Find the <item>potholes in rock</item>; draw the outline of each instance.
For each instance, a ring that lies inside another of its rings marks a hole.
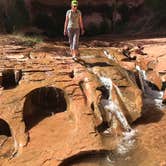
[[[67,104],[63,90],[53,87],[41,87],[43,88],[39,88],[32,91],[27,95],[26,100],[24,104],[23,118],[25,122],[26,128],[26,130],[30,130],[31,128],[37,124],[42,120],[47,117],[56,114],[54,113],[58,113],[66,111],[67,107]]]
[[[6,135],[7,137],[11,136],[11,134],[9,126],[7,123],[8,122],[3,121],[5,120],[0,119],[0,135]]]
[[[5,89],[13,88],[13,87],[17,86],[22,76],[22,72],[21,70],[7,69],[8,70],[3,70],[2,73],[2,85],[4,88]]]
[[[70,78],[74,78],[75,74],[74,76],[74,71],[72,70],[69,74],[69,75]]]
[[[12,153],[13,141],[10,130],[10,128],[7,122],[6,122],[2,119],[0,119],[0,159],[7,158],[9,158],[10,157]]]

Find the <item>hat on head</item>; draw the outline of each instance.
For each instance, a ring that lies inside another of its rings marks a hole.
[[[71,3],[72,6],[78,6],[78,1],[76,0],[72,0]]]

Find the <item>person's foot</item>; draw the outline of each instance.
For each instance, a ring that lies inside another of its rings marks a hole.
[[[72,55],[72,59],[75,61],[79,60],[78,59],[78,57],[74,55],[73,57]]]
[[[72,55],[72,59],[76,61],[78,61],[80,54],[79,52],[74,52]]]

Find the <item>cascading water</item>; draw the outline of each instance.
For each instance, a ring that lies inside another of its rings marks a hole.
[[[118,144],[116,149],[108,154],[103,165],[110,166],[131,166],[139,164],[139,162],[137,163],[138,158],[140,154],[139,152],[140,150],[138,144],[135,137],[137,131],[132,129],[131,128],[128,124],[128,123],[125,117],[122,112],[120,107],[117,102],[112,100],[112,93],[111,93],[113,88],[119,96],[119,97],[123,99],[123,95],[122,95],[120,90],[117,86],[113,84],[112,80],[110,78],[102,77],[98,75],[98,76],[105,87],[109,92],[109,98],[107,99],[102,99],[101,103],[105,109],[105,110],[110,112],[110,114],[114,115],[116,118],[120,123],[125,131],[125,132],[122,133],[123,135]],[[140,87],[143,93],[144,101],[146,107],[144,109],[143,107],[143,112],[152,107],[155,105],[157,108],[161,109],[163,105],[162,106],[162,102],[163,92],[162,91],[152,90],[152,89],[148,84],[147,80],[146,73],[143,69],[142,71],[138,65],[136,69],[138,73],[140,83]],[[110,58],[111,59],[113,60],[114,59]]]
[[[119,88],[115,85],[113,84],[112,79],[101,76],[99,76],[100,81],[102,82],[105,87],[109,92],[109,98],[107,99],[103,99],[102,98],[101,103],[106,112],[108,110],[111,115],[116,117],[116,118],[120,123],[124,130],[123,135],[123,136],[119,142],[115,151],[107,155],[106,160],[108,163],[109,161],[109,166],[117,165],[115,164],[117,159],[118,161],[118,158],[121,158],[121,156],[125,156],[134,146],[136,141],[135,140],[136,131],[132,129],[128,123],[128,122],[121,109],[118,103],[119,102],[113,101],[112,95],[112,91],[114,87],[115,89],[120,96],[122,96],[122,95]]]
[[[145,88],[144,84],[145,86],[145,81],[143,80],[146,80],[146,75],[144,70],[141,70],[139,66],[136,66],[136,70],[138,71],[138,75],[140,83],[141,89],[144,95],[145,93],[145,89],[144,86]]]
[[[108,111],[117,118],[117,119],[120,123],[124,129],[126,131],[130,131],[131,129],[131,128],[122,112],[120,109],[120,105],[119,107],[117,102],[116,104],[116,101],[113,101],[112,96],[112,90],[114,85],[113,84],[112,80],[109,78],[104,77],[100,77],[100,79],[101,81],[109,92],[109,98],[107,99],[103,99],[102,98],[101,103],[104,109]]]
[[[162,100],[164,92],[160,91],[152,90],[147,83],[146,72],[144,70],[140,70],[142,69],[138,66],[136,66],[136,70],[138,71],[139,79],[141,84],[141,88],[143,92],[145,102],[149,104],[151,104],[151,103],[156,106],[160,108],[162,107]]]
[[[120,110],[120,109],[117,104],[108,99],[108,100],[103,99],[102,101],[101,99],[101,104],[103,105],[104,109],[110,111],[111,114],[114,115],[121,124],[125,131],[130,131],[131,129],[131,128],[128,123],[125,117],[121,111]]]
[[[136,143],[136,137],[137,131],[132,129],[128,123],[127,118],[123,115],[123,111],[121,106],[120,108],[119,98],[121,102],[125,102],[123,95],[120,90],[117,86],[113,84],[112,79],[108,78],[101,73],[88,69],[92,72],[96,75],[97,75],[100,80],[104,86],[107,90],[109,95],[109,97],[101,100],[101,104],[105,111],[110,114],[110,119],[116,118],[121,125],[124,131],[122,134],[123,136],[119,138],[117,135],[114,135],[114,139],[117,139],[116,143],[117,143],[116,149],[112,151],[103,158],[101,159],[102,165],[107,166],[129,166],[138,165],[139,161],[137,157],[141,156],[143,159],[145,154],[140,154],[140,151],[139,146],[137,141]],[[162,104],[162,100],[163,92],[156,91],[151,89],[148,84],[147,82],[146,73],[143,69],[142,71],[139,66],[136,66],[137,73],[139,78],[140,88],[143,92],[144,100],[148,100],[149,102],[154,104],[157,106],[161,106]],[[114,62],[118,61],[113,57],[115,56],[110,55],[108,51],[104,51],[105,56],[111,60],[116,61]],[[113,132],[111,132],[114,127],[114,125],[112,125],[109,129],[110,133],[108,134],[113,134]],[[111,93],[114,91],[118,96],[118,100],[116,97],[112,96],[115,93]],[[107,140],[111,138],[106,135],[107,139]],[[146,107],[151,108],[146,105]]]
[[[109,59],[114,61],[117,62],[117,59],[106,50],[102,51],[104,52],[105,56]]]
[[[143,94],[147,94],[147,89],[149,88],[145,80],[146,80],[146,74],[144,70],[141,70],[141,69],[137,64],[136,69],[138,71],[138,75],[140,83],[140,86],[142,87],[140,87],[143,93]],[[106,50],[103,51],[105,56],[109,59],[114,61],[117,62],[118,60]],[[120,91],[117,89],[116,87],[117,91]],[[149,89],[148,91],[150,91]]]

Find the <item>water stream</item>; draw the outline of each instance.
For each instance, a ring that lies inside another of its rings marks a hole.
[[[136,66],[137,72],[138,70],[139,78],[139,79],[141,83],[141,87],[144,97],[144,102],[146,102],[148,104],[152,104],[161,109],[164,105],[162,104],[162,100],[164,92],[162,91],[152,90],[151,86],[150,88],[146,80],[146,74],[144,70],[140,69],[140,67],[138,66]]]
[[[148,158],[148,154],[145,149],[140,148],[139,144],[140,144],[137,139],[137,134],[138,136],[137,130],[132,129],[128,123],[123,113],[118,104],[118,102],[112,100],[112,92],[113,86],[117,92],[121,93],[119,88],[113,85],[112,80],[108,78],[102,76],[98,76],[100,80],[108,91],[109,91],[109,98],[107,99],[102,99],[101,103],[106,111],[107,111],[112,115],[110,116],[115,116],[122,126],[124,130],[123,135],[121,138],[114,136],[113,140],[117,140],[118,143],[116,149],[113,151],[111,151],[107,154],[99,156],[94,157],[91,161],[91,159],[89,160],[93,163],[96,163],[96,166],[142,166],[142,163]],[[163,107],[162,101],[163,93],[162,91],[152,90],[149,86],[146,80],[146,73],[137,66],[137,68],[136,68],[139,73],[139,77],[143,94],[144,110],[142,111],[146,111],[146,109],[150,109],[149,105],[153,107],[154,106],[161,110]],[[105,137],[104,139],[110,140],[111,142],[111,137]],[[153,165],[155,163],[149,163],[149,166]]]
[[[109,153],[88,155],[87,156],[83,158],[79,158],[75,165],[75,161],[72,165],[73,166],[82,166],[86,165],[95,166],[154,166],[154,163],[147,165],[143,165],[144,161],[148,158],[148,160],[152,158],[147,155],[149,155],[146,150],[140,146],[139,138],[138,140],[139,133],[136,129],[129,125],[127,120],[125,116],[124,116],[120,106],[117,100],[112,98],[112,92],[113,88],[122,100],[123,102],[123,95],[118,87],[113,83],[111,79],[104,76],[90,69],[88,69],[96,75],[107,90],[109,94],[109,98],[104,98],[100,101],[103,107],[109,114],[111,119],[115,118],[119,121],[124,131],[120,137],[115,134],[105,135],[105,131],[103,132],[103,136],[102,138],[104,143],[105,141],[108,146],[112,142],[116,143],[116,147],[113,151],[107,152]],[[159,91],[153,90],[149,86],[146,80],[146,75],[145,71],[141,70],[139,66],[137,66],[136,69],[138,72],[141,87],[140,87],[143,93],[143,104],[144,102],[143,112],[147,110],[145,109],[150,109],[154,106],[160,109],[161,110],[163,106],[162,104],[162,100],[163,92]],[[106,51],[104,53],[106,57],[114,61],[116,61],[117,60]],[[111,127],[107,129],[111,134],[112,127],[111,125]],[[150,108],[149,105],[151,106]]]
[[[112,80],[109,78],[104,77],[100,77],[101,82],[103,83],[109,92],[109,98],[107,99],[102,99],[101,102],[102,105],[106,111],[109,111],[109,113],[115,116],[120,123],[126,132],[127,131],[131,131],[131,128],[128,123],[124,115],[123,116],[123,112],[120,109],[120,107],[116,101],[113,101],[112,96],[112,92],[113,86],[116,87],[113,84]],[[117,89],[117,88],[118,87],[114,88]]]
[[[114,153],[110,153],[109,157],[111,164],[109,165],[114,166],[142,166],[144,162],[149,160],[153,160],[153,162],[151,164],[149,161],[148,165],[146,163],[146,166],[149,166],[155,165],[155,159],[151,159],[153,158],[147,153],[145,149],[140,148],[139,143],[135,134],[136,130],[132,130],[132,132],[128,132],[124,133],[124,137],[121,139],[120,144],[118,144],[117,148]],[[151,86],[150,88],[146,80],[146,73],[137,66],[137,70],[138,70],[141,84],[141,88],[143,93],[143,104],[144,102],[143,112],[145,112],[152,108],[153,108],[153,111],[159,111],[159,114],[162,109],[163,109],[164,105],[162,103],[163,92],[162,91],[152,90]]]
[[[112,91],[113,87],[117,92],[118,90],[118,94],[122,95],[119,88],[115,85],[113,83],[111,79],[109,78],[104,77],[100,77],[101,82],[102,82],[109,92],[109,98],[107,99],[103,99],[102,98],[101,103],[106,111],[109,111],[109,113],[116,117],[116,118],[120,123],[124,130],[123,135],[123,137],[119,139],[118,137],[115,137],[115,139],[119,140],[118,143],[117,148],[113,151],[108,154],[103,162],[104,162],[103,165],[108,165],[113,166],[117,165],[116,163],[118,160],[119,157],[121,159],[129,157],[126,155],[134,148],[136,140],[135,139],[136,131],[132,129],[128,123],[128,122],[121,109],[121,108],[116,100],[114,102],[112,96]]]

